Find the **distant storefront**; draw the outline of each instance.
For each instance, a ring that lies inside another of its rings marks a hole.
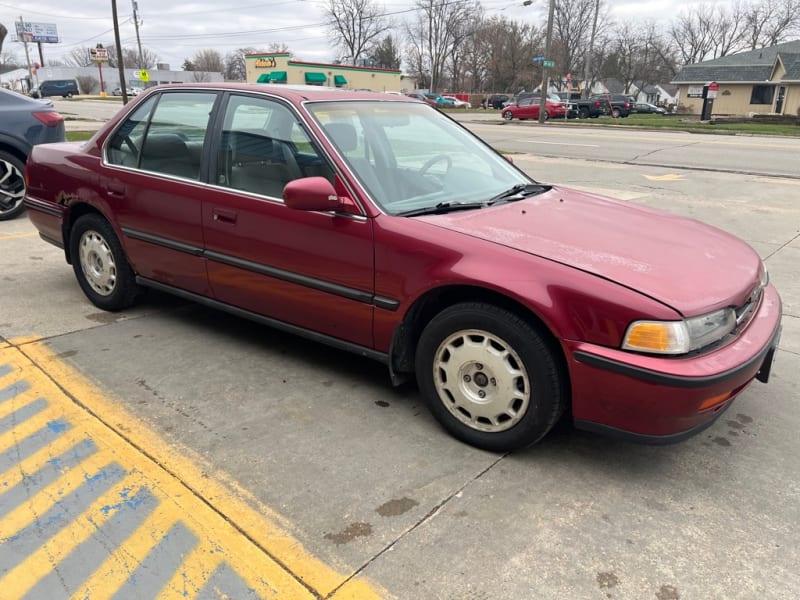
[[[292,60],[290,53],[246,54],[246,77],[248,83],[267,83],[317,85],[357,90],[387,91],[402,92],[414,90],[414,79],[404,76],[399,70],[385,69],[373,67],[307,62]]]

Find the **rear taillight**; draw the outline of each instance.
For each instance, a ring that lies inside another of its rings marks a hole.
[[[625,109],[630,108],[630,104],[629,102],[625,102],[624,105]]]
[[[601,105],[600,101],[595,101],[595,105],[596,107],[600,107]]]
[[[37,112],[32,112],[33,116],[49,127],[56,127],[60,123],[64,121],[63,117],[60,113],[53,111],[41,111]]]

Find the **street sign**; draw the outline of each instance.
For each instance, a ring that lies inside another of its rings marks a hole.
[[[147,83],[149,80],[149,72],[143,69],[138,72],[139,76],[139,78],[142,82]]]
[[[89,48],[89,56],[90,60],[94,63],[98,63],[109,62],[108,50],[104,48]]]
[[[546,60],[543,62],[543,66],[546,68],[551,68],[555,67],[555,63],[554,61]]]
[[[532,57],[532,62],[541,62],[545,60],[545,57],[543,56]]]
[[[716,98],[718,93],[719,87],[718,83],[714,81],[708,83],[707,98],[712,99]]]

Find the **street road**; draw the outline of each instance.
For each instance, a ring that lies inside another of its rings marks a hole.
[[[274,578],[302,584],[297,593],[264,597],[366,598],[375,596],[405,600],[655,599],[790,600],[800,588],[800,409],[797,404],[800,380],[800,180],[769,175],[794,140],[760,144],[756,138],[685,136],[694,143],[679,149],[678,134],[570,130],[478,122],[469,125],[501,149],[516,151],[514,162],[537,179],[594,191],[710,222],[747,240],[763,257],[784,300],[784,333],[769,385],[754,383],[712,428],[681,444],[664,447],[635,446],[561,427],[532,450],[501,456],[464,446],[445,435],[425,410],[414,384],[393,389],[382,366],[193,304],[152,293],[136,308],[117,314],[100,312],[84,298],[60,250],[39,240],[26,218],[0,223],[0,282],[0,408],[8,381],[41,381],[41,397],[50,402],[72,402],[68,420],[88,435],[102,426],[115,432],[129,445],[110,447],[124,469],[164,478],[163,487],[151,486],[169,507],[185,502],[184,517],[197,497],[242,536],[240,552],[216,563],[231,570],[195,569],[189,595],[203,596],[214,585],[255,585],[251,571],[236,569],[248,551],[263,563],[286,569]],[[734,170],[739,151],[750,154],[748,174],[622,163],[644,160],[645,148],[666,165],[681,153],[687,166],[726,147]],[[7,543],[17,526],[3,519],[4,485],[23,471],[12,467],[0,473],[0,542]],[[45,598],[69,597],[55,576]],[[84,426],[75,410],[89,410],[101,424]],[[598,149],[622,162],[584,160]],[[119,563],[138,564],[123,540]],[[171,507],[169,513],[188,527],[206,517],[181,518]],[[222,533],[226,548],[235,543],[234,534]],[[133,463],[133,449],[142,454],[142,466]],[[168,476],[185,484],[181,493]],[[22,392],[17,383],[6,396]]]

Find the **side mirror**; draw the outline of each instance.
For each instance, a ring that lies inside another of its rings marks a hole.
[[[343,203],[332,184],[325,177],[308,177],[293,180],[286,184],[283,191],[283,198],[286,206],[295,210],[314,211],[336,211],[342,209]]]

